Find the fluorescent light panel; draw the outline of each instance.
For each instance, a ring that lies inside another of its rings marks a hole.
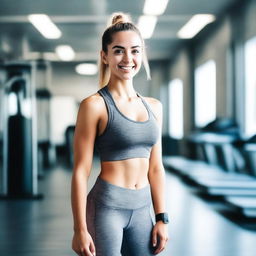
[[[157,21],[157,17],[156,16],[152,16],[142,15],[144,16],[140,16],[138,23],[138,27],[140,31],[143,38],[146,39],[150,38],[152,35],[154,31],[155,26]]]
[[[88,63],[80,63],[82,64],[78,64],[75,68],[76,72],[81,75],[95,75],[97,73],[98,69],[97,65],[96,64]]]
[[[56,47],[56,52],[59,58],[64,61],[70,61],[74,59],[75,55],[75,53],[73,49],[68,45],[60,45]]]
[[[215,16],[210,14],[197,14],[199,15],[195,15],[179,30],[178,35],[178,37],[181,38],[187,39],[192,38],[208,24],[214,21],[215,20]]]
[[[28,16],[29,21],[30,21],[41,34],[48,39],[56,39],[61,37],[61,32],[58,28],[51,20],[48,15],[42,14],[33,14]]]
[[[143,11],[144,14],[147,15],[160,15],[164,13],[167,6],[169,0],[145,0]]]

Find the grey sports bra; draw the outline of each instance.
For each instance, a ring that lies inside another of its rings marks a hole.
[[[108,120],[107,125],[105,129],[102,134],[97,136],[95,140],[95,145],[100,157],[100,161],[111,161],[122,160],[132,158],[149,158],[152,146],[156,143],[160,135],[160,130],[156,118],[153,113],[146,101],[142,98],[138,92],[136,92],[138,97],[140,97],[147,110],[148,114],[148,119],[145,121],[138,121],[132,120],[127,117],[119,111],[111,94],[109,91],[107,86],[106,86],[97,91],[103,98],[105,102],[107,108],[108,114]]]

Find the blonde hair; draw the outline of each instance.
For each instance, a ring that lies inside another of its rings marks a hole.
[[[149,66],[145,47],[145,43],[138,28],[133,24],[129,15],[121,12],[119,13],[113,13],[110,18],[108,22],[108,26],[106,30],[104,32],[102,38],[102,49],[106,54],[107,52],[107,46],[112,43],[113,39],[113,35],[118,32],[125,31],[133,31],[137,33],[141,39],[142,43],[143,54],[142,58],[144,67],[147,75],[147,79],[149,80],[151,79],[150,74],[150,70]],[[104,86],[109,82],[110,76],[110,71],[107,65],[102,61],[102,57],[100,55],[99,64],[99,82],[100,88]]]

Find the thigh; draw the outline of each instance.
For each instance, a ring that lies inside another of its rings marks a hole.
[[[97,202],[96,201],[95,208],[95,217],[94,222],[95,236],[96,256],[121,256],[121,248],[123,236],[123,229],[129,219],[128,212],[118,209],[114,209]]]
[[[139,256],[143,255],[144,256],[153,255],[154,249],[152,245],[152,231],[154,224],[150,211],[150,206],[147,206],[140,209],[134,210],[132,218],[130,224],[124,232],[124,239],[122,250],[122,256]]]

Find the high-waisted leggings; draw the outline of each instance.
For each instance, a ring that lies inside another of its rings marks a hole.
[[[98,177],[93,187],[87,197],[86,221],[88,230],[95,244],[97,256],[144,256],[153,255],[154,249],[152,245],[152,229],[155,223],[150,210],[152,201],[151,198],[150,187],[149,183],[146,187],[139,189],[129,189],[114,185]]]

